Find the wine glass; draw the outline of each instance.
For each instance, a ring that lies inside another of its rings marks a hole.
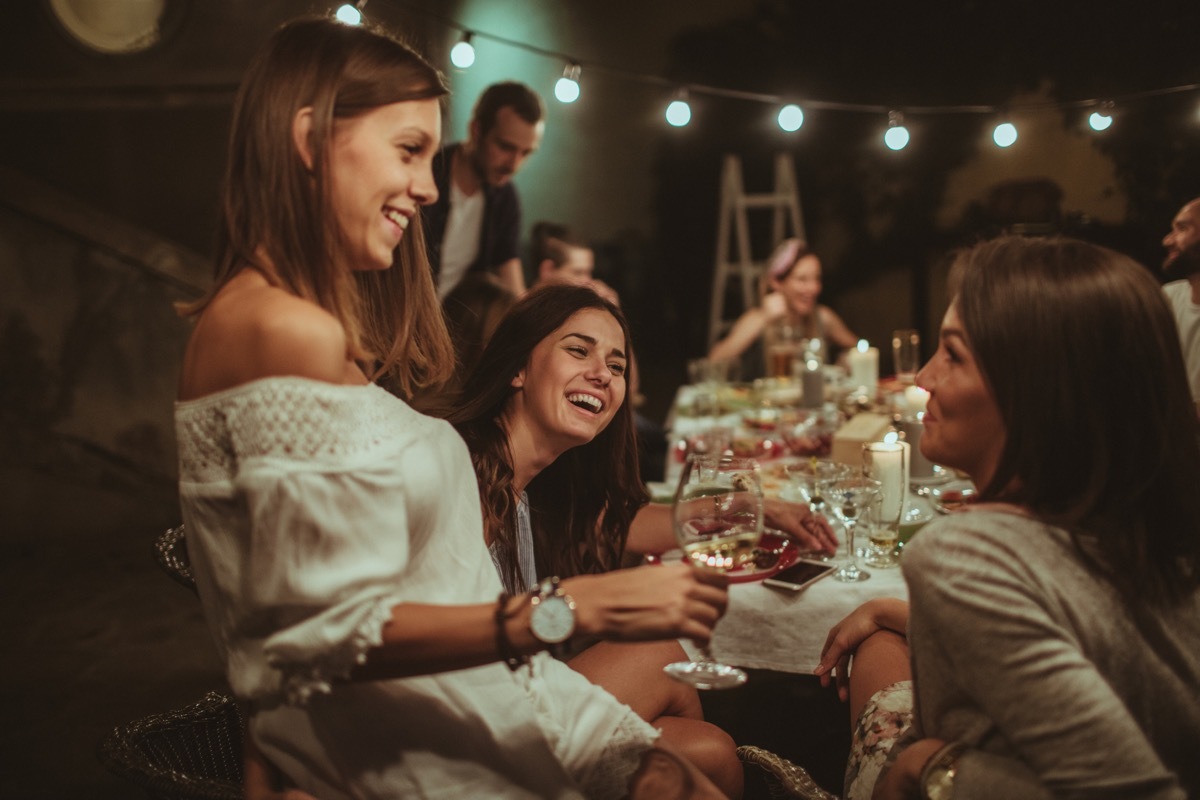
[[[826,501],[843,523],[846,533],[847,559],[833,576],[837,580],[845,582],[856,582],[866,580],[870,577],[869,573],[858,568],[854,539],[858,518],[880,499],[881,486],[878,481],[862,476],[838,478],[823,484],[821,490]]]
[[[792,484],[814,512],[821,512],[825,502],[821,492],[821,486],[839,478],[854,476],[854,469],[847,464],[820,459],[814,456],[807,459],[784,463],[783,470]]]
[[[753,459],[696,455],[689,458],[682,471],[673,508],[673,521],[677,541],[693,568],[729,572],[752,562],[763,530],[763,496],[759,466]],[[715,661],[705,645],[698,660],[673,663],[663,668],[667,674],[699,689],[719,689],[737,687],[748,679],[744,671]]]
[[[788,478],[812,511],[828,517],[825,500],[821,492],[821,486],[840,478],[852,477],[856,472],[847,464],[819,459],[814,456],[805,460],[786,463],[783,469]],[[820,560],[828,562],[833,560],[833,556],[822,552],[805,555],[806,558]]]

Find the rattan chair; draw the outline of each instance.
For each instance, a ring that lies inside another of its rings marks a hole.
[[[166,530],[155,540],[154,547],[155,558],[160,567],[176,582],[195,593],[196,587],[186,546],[186,532],[183,524]]]
[[[108,769],[140,786],[153,800],[242,800],[242,791],[244,722],[236,702],[229,696],[214,691],[207,694],[199,702],[174,711],[149,716],[118,727],[101,740],[97,755]]]
[[[760,770],[770,796],[776,800],[784,800],[790,798],[800,798],[804,800],[838,800],[838,797],[822,789],[803,768],[772,752],[756,746],[744,745],[737,748],[737,755],[744,764],[752,766]]]

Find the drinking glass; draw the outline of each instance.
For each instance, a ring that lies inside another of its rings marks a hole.
[[[806,460],[792,462],[784,464],[784,472],[803,498],[814,512],[822,512],[824,504],[824,499],[821,492],[821,485],[845,477],[852,477],[854,473],[853,468],[844,464],[814,457]]]
[[[763,493],[758,463],[751,459],[728,457],[692,456],[686,463],[681,474],[673,508],[673,521],[677,541],[691,566],[696,569],[729,572],[752,562],[763,528]],[[706,645],[698,660],[673,663],[663,668],[667,674],[699,689],[723,689],[742,685],[748,678],[743,670],[715,661]]]
[[[920,366],[920,339],[918,331],[914,329],[897,329],[892,333],[893,360],[894,369],[897,380],[903,385],[913,385],[915,381],[915,376]]]
[[[879,568],[889,568],[897,566],[899,562],[898,550],[900,527],[907,501],[909,474],[909,444],[900,441],[866,442],[862,447],[863,475],[880,482],[880,499],[875,508],[877,512],[870,528],[869,545],[865,561],[867,565]]]
[[[822,495],[844,525],[846,533],[847,559],[833,576],[837,580],[845,582],[856,582],[869,579],[870,574],[858,568],[855,544],[855,532],[859,520],[864,514],[869,513],[871,506],[880,499],[880,482],[864,476],[841,477],[825,483],[821,487]]]

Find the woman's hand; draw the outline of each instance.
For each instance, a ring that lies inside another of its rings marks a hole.
[[[918,800],[922,795],[920,780],[925,764],[946,744],[942,740],[928,738],[919,740],[904,748],[876,784],[872,796],[872,800]]]
[[[821,686],[829,686],[831,678],[835,678],[839,698],[844,701],[849,698],[848,669],[850,659],[860,644],[872,634],[880,630],[891,630],[903,635],[907,627],[908,605],[905,601],[892,598],[875,598],[861,605],[833,627],[829,632],[822,650],[820,662],[813,672],[820,677]]]
[[[577,631],[581,634],[623,641],[689,638],[703,645],[710,640],[713,627],[726,610],[728,578],[720,573],[695,569],[684,563],[662,566],[644,566],[596,575],[580,576],[563,581],[564,588],[576,601]]]
[[[773,291],[765,295],[762,302],[761,307],[768,321],[772,321],[777,320],[785,316],[788,310],[787,303],[781,292]]]
[[[820,551],[830,554],[836,553],[838,543],[835,534],[825,518],[812,512],[806,504],[792,503],[775,498],[765,498],[764,503],[765,523],[782,531],[796,540],[802,549]]]

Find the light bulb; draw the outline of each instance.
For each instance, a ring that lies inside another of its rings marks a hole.
[[[472,34],[468,32],[464,34],[463,38],[457,43],[453,47],[450,54],[450,60],[455,67],[461,69],[466,69],[470,67],[474,64],[476,55],[474,47],[471,42]]]
[[[884,135],[885,146],[894,151],[898,151],[906,147],[909,142],[910,137],[907,129],[903,123],[903,116],[901,112],[897,111],[890,111],[888,127]]]
[[[1089,116],[1089,124],[1092,129],[1096,131],[1103,131],[1107,129],[1112,125],[1113,119],[1112,115],[1096,111]]]
[[[795,104],[788,104],[781,108],[778,115],[778,123],[781,129],[788,132],[793,132],[799,129],[803,125],[804,119],[804,114],[801,108]]]
[[[996,126],[993,132],[993,141],[999,147],[1006,148],[1015,143],[1018,137],[1017,128],[1010,122],[1005,121]]]
[[[580,67],[576,64],[568,64],[564,71],[563,75],[557,82],[555,86],[555,96],[560,102],[569,104],[574,102],[580,97],[580,87],[578,81]]]
[[[679,98],[671,102],[667,108],[666,113],[666,118],[669,124],[676,127],[681,127],[685,126],[690,122],[691,116],[691,109],[686,99]]]
[[[353,5],[348,3],[342,5],[336,10],[335,15],[336,19],[344,24],[357,26],[362,22],[362,15],[359,9]]]

